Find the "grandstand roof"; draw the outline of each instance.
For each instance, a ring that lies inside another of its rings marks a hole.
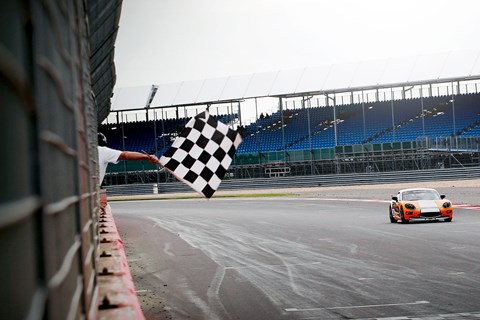
[[[231,76],[219,78],[198,80],[131,88],[122,88],[116,91],[112,101],[112,111],[119,111],[161,107],[169,107],[237,101],[250,98],[271,97],[287,97],[371,89],[382,87],[391,87],[429,83],[480,79],[480,50],[470,50],[466,51],[455,51],[424,55],[358,62],[354,63],[328,65],[315,67]],[[153,93],[153,100],[148,104]],[[151,87],[157,87],[156,92]]]
[[[88,1],[88,16],[90,51],[91,81],[92,91],[95,97],[98,125],[107,117],[111,110],[111,98],[116,78],[115,71],[115,67],[113,63],[115,46],[114,46],[118,30],[122,4],[122,0],[116,0],[112,1]]]

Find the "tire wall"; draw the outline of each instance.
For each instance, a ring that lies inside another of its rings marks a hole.
[[[113,44],[116,33],[92,28],[88,22],[94,19],[89,8],[101,1],[74,0],[70,1],[40,0],[35,1],[1,0],[0,5],[0,100],[0,138],[2,149],[0,179],[1,186],[0,201],[0,298],[4,307],[0,309],[0,319],[67,319],[94,318],[96,308],[97,282],[95,268],[97,237],[97,216],[99,208],[96,133],[100,106],[104,117],[109,112],[109,101],[114,83]],[[93,89],[91,62],[92,56],[91,35],[102,33],[111,37],[101,64],[107,66],[107,76],[101,69],[97,69],[97,75],[103,82],[98,90]],[[116,5],[113,18],[117,28],[121,1],[110,1]],[[101,101],[95,98],[96,92],[108,98]]]

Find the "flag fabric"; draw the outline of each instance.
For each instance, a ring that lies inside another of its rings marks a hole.
[[[185,128],[175,140],[171,147],[164,153],[160,159],[160,164],[177,178],[207,198],[211,198],[218,188],[232,161],[236,151],[242,140],[240,134],[236,131],[231,129],[225,124],[216,120],[206,111],[199,114],[193,118],[186,124]]]

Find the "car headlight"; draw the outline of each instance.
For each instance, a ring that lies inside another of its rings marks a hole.
[[[445,202],[445,204],[444,202],[442,206],[445,208],[447,208],[451,207],[451,203],[449,202]]]
[[[414,205],[409,203],[407,203],[406,202],[405,207],[410,210],[414,210],[416,209]]]

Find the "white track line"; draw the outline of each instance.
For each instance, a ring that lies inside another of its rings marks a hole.
[[[411,305],[428,304],[431,302],[427,301],[416,301],[414,302],[407,303],[385,304],[370,305],[348,306],[335,307],[319,308],[307,308],[303,309],[293,308],[286,308],[285,311],[290,312],[301,312],[306,311],[327,310],[347,309],[364,308],[384,307],[393,306],[398,306]]]

